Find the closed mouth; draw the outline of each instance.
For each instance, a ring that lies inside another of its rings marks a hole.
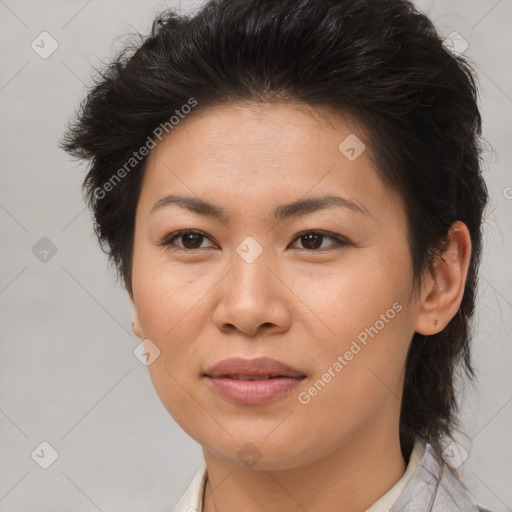
[[[235,375],[223,375],[215,377],[207,376],[211,378],[226,378],[234,380],[256,381],[257,380],[266,380],[283,378],[287,378],[302,379],[306,376],[299,376],[273,375]]]
[[[280,378],[297,380],[307,377],[303,372],[277,360],[266,357],[262,357],[250,359],[239,357],[233,357],[218,362],[214,365],[205,371],[202,375],[214,379],[227,379],[245,381],[267,380]]]

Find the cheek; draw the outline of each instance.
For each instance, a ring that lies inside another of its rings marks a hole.
[[[211,361],[214,357],[208,351],[216,347],[207,341],[211,336],[205,337],[205,331],[211,324],[211,317],[213,313],[212,298],[215,293],[215,285],[221,281],[224,270],[212,265],[197,265],[172,263],[158,251],[144,249],[134,252],[133,271],[133,284],[135,305],[143,335],[157,345],[161,355],[148,368],[153,385],[162,403],[178,424],[192,435],[193,426],[204,424],[209,418],[194,399],[204,361]]]
[[[309,338],[314,341],[306,347],[308,359],[314,361],[315,377],[309,385],[314,384],[303,397],[311,404],[310,410],[315,412],[312,416],[324,417],[323,411],[333,407],[335,411],[350,411],[353,419],[377,409],[389,398],[396,399],[400,395],[407,352],[411,336],[411,312],[408,306],[409,281],[410,277],[406,265],[393,267],[388,260],[375,256],[347,266],[314,281],[302,281],[303,287],[295,292],[300,296],[307,296],[319,320],[311,315]],[[334,416],[340,421],[340,417],[334,412]]]
[[[158,274],[154,274],[139,290],[136,306],[143,335],[157,345],[160,351],[160,363],[173,372],[184,367],[180,363],[184,361],[196,362],[197,356],[197,345],[204,322],[205,305],[201,300],[202,295],[187,287],[175,282],[171,282],[159,278]],[[195,353],[195,359],[191,358]]]
[[[343,349],[347,342],[360,335],[361,342],[371,335],[364,330],[376,325],[378,332],[390,331],[390,325],[396,326],[396,318],[405,316],[399,309],[404,309],[410,288],[410,277],[406,262],[394,266],[391,261],[393,257],[382,256],[384,251],[369,250],[356,252],[335,265],[321,267],[302,273],[299,280],[297,268],[290,275],[289,282],[293,283],[292,290],[298,299],[295,306],[300,315],[298,319],[309,328],[316,327],[316,340],[323,340],[319,354],[329,352],[328,348]]]
[[[306,438],[310,438],[312,432],[320,439],[345,439],[356,433],[360,433],[366,428],[370,430],[382,421],[383,415],[398,414],[400,408],[402,387],[408,344],[407,313],[404,308],[383,326],[379,322],[375,328],[375,320],[362,329],[357,324],[349,327],[339,322],[340,329],[351,330],[352,334],[339,336],[335,342],[323,345],[321,350],[317,351],[318,358],[317,371],[300,392],[298,413],[303,419],[308,431]]]
[[[192,399],[199,378],[201,357],[204,352],[198,345],[200,339],[203,321],[198,317],[204,313],[198,300],[183,288],[158,278],[156,273],[143,287],[139,287],[139,300],[137,309],[144,337],[149,339],[158,347],[160,354],[148,368],[153,385],[162,403],[172,417],[186,431],[190,430],[190,416],[196,417],[201,411],[194,411],[194,403]]]
[[[197,307],[204,295],[203,284],[186,266],[172,265],[166,259],[163,250],[145,249],[136,249],[134,253],[133,270],[133,283],[134,297],[141,326],[145,337],[170,344],[178,338],[177,333],[187,338],[198,327],[198,323],[192,321],[197,312]]]
[[[134,253],[133,278],[134,302],[143,337],[150,340],[158,347],[159,355],[148,368],[154,386],[163,403],[172,412],[187,406],[179,401],[183,399],[184,393],[180,385],[185,377],[190,378],[197,364],[197,340],[200,339],[201,322],[197,316],[204,313],[201,307],[201,298],[204,294],[190,283],[190,279],[178,270],[166,268],[147,255]]]

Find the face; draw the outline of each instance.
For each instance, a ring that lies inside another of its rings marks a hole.
[[[406,356],[419,308],[411,298],[413,274],[406,236],[406,216],[402,200],[379,179],[365,134],[348,120],[300,105],[260,105],[241,103],[203,111],[182,121],[149,155],[136,215],[132,280],[136,332],[158,357],[148,366],[154,387],[165,407],[181,427],[210,453],[236,465],[244,464],[244,453],[252,450],[262,469],[297,468],[350,443],[358,437],[372,437],[386,429],[397,431]],[[279,377],[258,382],[205,376],[216,363],[229,358],[255,359],[269,357],[296,371],[297,378]],[[179,204],[168,196],[179,196],[184,200]],[[314,202],[327,196],[341,198]]]

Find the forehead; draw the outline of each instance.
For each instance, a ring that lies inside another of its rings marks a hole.
[[[358,138],[367,141],[367,135],[354,117],[344,114],[340,116],[324,107],[315,108],[301,103],[288,102],[274,103],[257,103],[245,101],[201,109],[199,106],[176,125],[170,131],[150,154],[150,161],[159,153],[172,151],[171,146],[179,145],[181,149],[190,149],[189,157],[214,158],[224,158],[227,152],[231,157],[244,159],[252,153],[263,157],[267,154],[272,156],[277,165],[282,158],[290,159],[294,154],[298,158],[303,158],[307,155],[311,158],[320,157],[322,149],[338,145],[338,139],[343,140],[347,135],[357,134]]]
[[[224,206],[241,208],[262,214],[262,205],[281,204],[306,196],[316,196],[340,192],[346,199],[363,204],[362,199],[378,205],[379,200],[388,200],[393,194],[381,180],[374,165],[367,135],[353,118],[337,116],[325,109],[316,109],[300,104],[287,103],[269,104],[240,103],[199,110],[179,123],[149,154],[141,194],[141,202],[147,202],[146,214],[166,193],[209,198],[210,202]],[[347,158],[346,145],[354,146],[357,158]]]

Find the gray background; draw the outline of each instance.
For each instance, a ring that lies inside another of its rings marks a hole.
[[[184,491],[202,460],[201,448],[179,428],[161,405],[145,368],[131,353],[140,341],[131,332],[131,310],[127,295],[116,281],[94,239],[90,217],[82,202],[80,188],[85,168],[74,163],[55,146],[71,113],[77,108],[91,77],[91,66],[109,59],[123,41],[122,35],[138,30],[147,34],[154,15],[168,7],[178,7],[178,2],[92,0],[46,1],[0,0],[0,39],[2,54],[0,81],[1,136],[0,141],[0,303],[0,511],[18,512],[71,511],[169,511]],[[495,512],[512,510],[512,385],[510,332],[512,328],[511,216],[512,208],[511,144],[512,80],[510,64],[512,0],[424,0],[416,3],[433,18],[443,35],[458,31],[470,44],[466,54],[476,64],[480,81],[484,134],[490,145],[486,154],[486,178],[492,201],[486,217],[485,253],[481,270],[474,354],[480,380],[477,389],[465,388],[460,443],[470,454],[459,470],[477,499]],[[42,31],[48,31],[60,46],[48,59],[42,59],[30,46]],[[58,451],[58,459],[47,469],[42,469],[30,455],[45,440]],[[58,250],[41,261],[31,250],[45,236]],[[192,4],[183,2],[182,10],[192,10]]]

